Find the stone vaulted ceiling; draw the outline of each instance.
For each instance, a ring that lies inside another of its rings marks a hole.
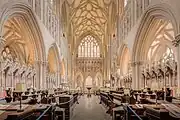
[[[104,34],[106,26],[107,18],[107,10],[105,6],[104,2],[99,2],[98,4],[97,0],[80,0],[82,1],[74,2],[73,8],[74,8],[71,15],[72,15],[72,24],[74,28],[75,34],[76,36],[80,36],[84,33],[88,32],[92,32],[97,35],[99,36],[103,36],[101,35]]]
[[[82,39],[82,36],[91,35],[97,36],[99,40],[101,40],[107,32],[109,22],[113,22],[109,19],[112,17],[112,14],[115,15],[115,7],[113,8],[114,3],[112,2],[115,0],[66,0],[66,6],[68,6],[68,11],[66,7],[66,9],[66,16],[69,16],[66,20],[70,22],[65,22],[70,24],[70,30],[68,31],[73,31],[73,34],[72,34],[77,40],[78,38]],[[113,11],[114,13],[112,13]]]

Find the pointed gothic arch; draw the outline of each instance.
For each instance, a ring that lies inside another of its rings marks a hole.
[[[40,60],[44,61],[46,60],[45,51],[45,46],[43,40],[42,34],[37,20],[33,12],[30,7],[25,4],[21,3],[17,3],[9,2],[5,4],[2,9],[3,12],[2,13],[4,14],[0,14],[0,20],[1,18],[0,25],[4,26],[3,25],[7,22],[6,21],[14,17],[18,17],[16,16],[23,18],[24,23],[26,24],[29,30],[29,32],[33,35],[31,36],[33,40],[31,41],[35,47],[35,52],[36,60]],[[1,27],[0,32],[1,37],[4,32],[3,27]],[[1,38],[2,40],[4,39],[2,38]]]
[[[156,27],[158,27],[157,26],[161,20],[168,21],[172,24],[174,31],[175,36],[177,34],[179,29],[178,22],[176,18],[176,15],[171,7],[166,4],[162,3],[164,4],[159,4],[149,7],[146,11],[143,16],[136,34],[135,40],[132,51],[132,62],[134,63],[133,65],[135,72],[133,73],[134,79],[132,82],[133,82],[133,87],[135,88],[139,88],[143,87],[143,82],[139,79],[141,79],[141,65],[145,62],[146,62],[149,47],[152,43],[153,42],[149,39],[148,41],[148,36],[150,36],[150,32],[152,36],[153,34],[153,33],[152,29]],[[156,31],[155,29],[154,32]]]
[[[171,7],[166,4],[159,4],[154,6],[153,6],[146,10],[146,11],[142,17],[143,18],[141,24],[140,24],[136,34],[135,41],[133,46],[132,61],[141,61],[139,60],[143,59],[144,55],[140,55],[142,48],[144,44],[145,40],[144,41],[145,36],[150,29],[152,28],[151,26],[156,20],[157,19],[163,19],[171,22],[174,29],[174,33],[175,35],[177,34],[179,29],[178,22],[175,16],[176,16]]]
[[[91,76],[87,76],[85,80],[85,87],[93,87],[93,78]]]
[[[131,60],[130,53],[129,49],[128,49],[127,45],[124,44],[124,46],[123,44],[120,50],[122,52],[120,52],[118,57],[119,57],[118,61],[120,69],[120,73],[121,75],[129,73],[128,72],[128,68]]]
[[[51,47],[50,48],[48,52],[48,59],[47,57],[49,66],[49,71],[50,73],[54,73],[58,71],[59,70],[58,66],[59,67],[58,51],[55,50],[57,49],[53,46]]]
[[[40,88],[44,87],[43,81],[45,80],[45,76],[40,75],[40,74],[45,72],[45,69],[40,69],[44,67],[43,64],[45,64],[46,58],[45,48],[41,31],[37,20],[32,10],[28,5],[21,2],[11,2],[9,1],[3,5],[0,15],[0,26],[1,24],[0,31],[0,39],[1,45],[0,50],[2,53],[2,50],[8,46],[10,49],[16,53],[17,57],[21,62],[16,62],[21,64],[20,65],[19,69],[19,73],[21,69],[24,72],[20,73],[23,74],[22,79],[24,81],[28,80],[28,75],[30,75],[30,70],[32,75],[30,76],[29,77],[33,78],[32,86],[37,87],[35,88]],[[14,34],[10,34],[11,32],[9,31],[14,30]],[[12,37],[15,40],[13,41],[12,42]],[[10,27],[14,27],[15,28],[10,28]]]

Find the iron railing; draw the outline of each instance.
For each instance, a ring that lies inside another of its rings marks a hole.
[[[138,115],[136,113],[128,104],[123,104],[122,102],[123,109],[124,107],[125,115],[124,116],[125,120],[142,120],[142,118]],[[107,96],[107,101],[110,101],[112,105],[113,104],[116,104],[109,95],[105,94],[106,98]],[[100,101],[104,102],[106,101],[102,100],[104,98],[105,100],[104,95],[103,96],[101,92],[100,94]]]
[[[53,106],[49,106],[36,120],[41,120],[42,117],[46,114],[47,114],[47,113],[52,107]],[[79,97],[77,96],[73,96],[69,101],[62,103],[56,104],[57,106],[67,104],[74,100],[76,97]],[[78,101],[79,100],[75,101],[78,102]],[[53,110],[52,109],[52,111],[53,111]]]
[[[126,120],[142,120],[142,118],[138,115],[136,113],[129,105],[125,105],[124,108],[124,109],[126,112],[126,117],[125,115]]]
[[[53,106],[49,106],[37,119],[35,120],[41,120],[42,117],[46,114],[47,114],[47,113],[52,107]]]

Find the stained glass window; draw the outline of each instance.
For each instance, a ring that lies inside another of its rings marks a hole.
[[[83,39],[78,47],[78,57],[100,57],[100,49],[96,39],[93,37],[89,35],[87,36]]]

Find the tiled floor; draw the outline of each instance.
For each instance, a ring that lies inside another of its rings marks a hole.
[[[100,104],[99,103],[99,98],[96,96],[92,96],[89,98],[88,99],[86,95],[84,96],[82,96],[79,100],[79,104],[77,104],[74,110],[72,120],[111,120],[111,118],[107,113],[106,115],[106,111],[104,107]]]

